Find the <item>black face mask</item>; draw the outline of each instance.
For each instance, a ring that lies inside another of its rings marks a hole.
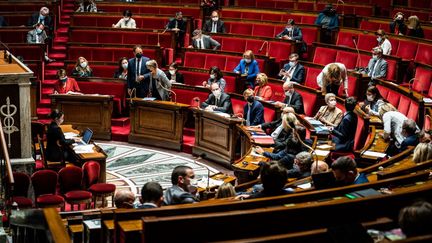
[[[255,99],[254,100],[254,96],[248,96],[247,98],[247,102],[252,103],[253,103]]]
[[[60,82],[65,83],[66,82],[68,78],[67,77],[59,80],[62,81]]]
[[[140,59],[142,57],[142,53],[137,53],[136,56],[136,58]]]

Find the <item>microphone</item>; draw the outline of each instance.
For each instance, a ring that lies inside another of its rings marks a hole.
[[[258,53],[261,53],[263,49],[265,44],[266,44],[266,56],[268,56],[268,41],[264,41],[259,50]]]
[[[413,82],[418,79],[414,78],[411,78],[413,79],[410,79],[408,83],[409,93],[412,94],[413,93],[412,86]]]
[[[165,33],[168,29],[168,24],[165,29],[164,28],[163,32],[160,33],[159,31],[157,34],[157,46],[160,46],[160,35]]]
[[[174,101],[172,102],[176,103],[176,93],[170,89],[168,89],[161,84],[159,82],[160,87],[166,91],[168,91],[170,94],[174,94]]]
[[[352,39],[356,49],[358,55],[356,65],[357,66],[356,69],[359,70],[360,70],[361,66],[360,68],[361,63],[360,54],[357,43],[356,39],[358,38],[356,36],[352,36]]]

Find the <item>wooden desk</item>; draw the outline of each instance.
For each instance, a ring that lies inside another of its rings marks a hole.
[[[131,129],[128,141],[134,143],[156,146],[181,151],[183,140],[183,125],[187,116],[189,105],[167,101],[145,101],[139,98],[129,99],[131,102],[130,108]]]
[[[224,117],[215,113],[206,111],[199,109],[194,109],[195,125],[195,144],[192,151],[194,155],[200,155],[205,154],[206,158],[217,162],[227,167],[231,167],[231,163],[234,162],[236,155],[237,129],[236,125],[242,123],[240,118]]]
[[[79,130],[84,130],[88,128],[92,129],[94,133],[93,137],[97,139],[102,139],[111,140],[111,117],[113,109],[113,96],[109,95],[77,95],[53,94],[51,96],[52,109],[58,109],[64,112],[64,122],[71,124]]]

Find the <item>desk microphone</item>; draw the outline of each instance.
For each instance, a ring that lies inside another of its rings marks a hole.
[[[359,61],[361,61],[360,57],[360,53],[358,48],[357,41],[356,42],[357,37],[356,36],[352,36],[352,39],[356,49],[358,55],[356,64],[357,68],[355,69],[360,70],[361,66],[360,68],[361,62]]]
[[[198,107],[196,108],[201,109],[200,104],[201,106],[200,102],[201,104],[200,99],[199,97],[194,97],[193,100],[196,104],[195,107]]]
[[[162,88],[163,89],[166,91],[167,91],[171,94],[174,94],[174,101],[172,102],[177,103],[176,100],[176,93],[170,89],[165,88],[161,83],[160,85]]]
[[[131,99],[130,100],[130,104],[133,104],[133,99],[136,98],[136,88],[132,88],[130,94],[129,94]],[[133,97],[132,95],[133,93]]]
[[[265,44],[266,46],[266,56],[268,56],[268,44],[269,46],[268,41],[264,41],[259,50],[258,53],[261,53],[264,47]]]
[[[158,31],[157,36],[157,46],[160,46],[160,35],[165,33],[168,29],[168,27],[167,25],[163,32],[159,33]]]
[[[408,83],[409,93],[412,94],[413,93],[412,86],[413,82],[418,79],[414,78],[411,78],[413,79],[410,79]]]

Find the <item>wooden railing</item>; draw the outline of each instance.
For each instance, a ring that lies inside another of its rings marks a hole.
[[[9,157],[9,153],[6,144],[6,142],[2,125],[0,120],[0,173],[2,185],[0,192],[0,200],[3,200],[4,204],[6,207],[6,212],[7,214],[11,211],[7,202],[10,201],[13,194],[14,183],[14,179],[12,171],[11,163]]]

